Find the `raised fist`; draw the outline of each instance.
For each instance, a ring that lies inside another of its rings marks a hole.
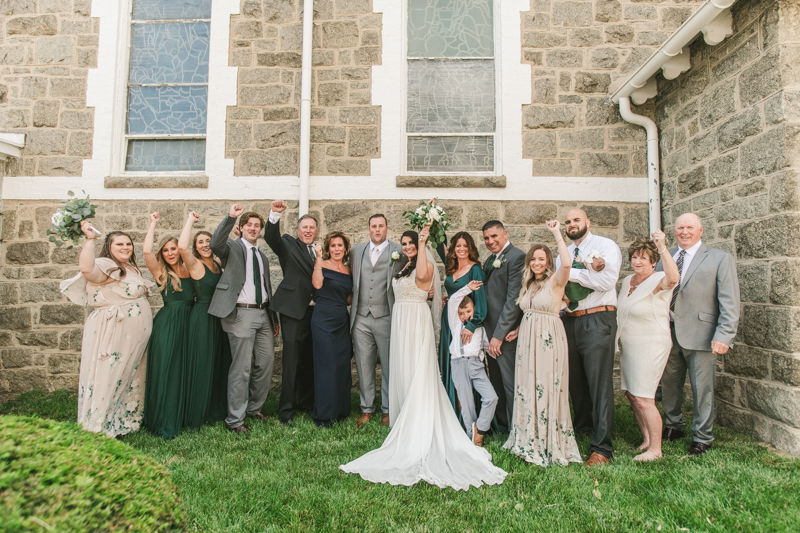
[[[237,218],[244,212],[245,208],[245,206],[240,204],[232,204],[230,208],[229,215],[229,216],[233,218]]]
[[[271,206],[271,210],[276,213],[281,213],[286,210],[288,206],[286,202],[282,200],[276,200],[272,202]]]
[[[149,215],[150,216],[151,224],[155,225],[159,222],[160,218],[160,216],[159,212],[154,212]]]

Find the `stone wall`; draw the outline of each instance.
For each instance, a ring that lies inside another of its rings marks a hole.
[[[642,128],[625,124],[608,96],[614,82],[626,78],[650,56],[696,9],[701,0],[647,1],[621,0],[565,1],[531,0],[531,11],[522,14],[522,61],[532,65],[532,104],[523,107],[523,158],[533,159],[533,174],[539,176],[646,176],[646,159],[645,133]],[[634,112],[652,117],[654,109],[651,102],[638,108],[634,105]]]
[[[46,231],[50,224],[50,216],[59,206],[58,202],[5,200],[0,263],[0,402],[31,389],[77,388],[84,309],[66,300],[59,292],[59,282],[77,273],[77,248],[56,247],[47,241]],[[453,231],[467,230],[475,237],[484,258],[489,255],[482,243],[481,226],[490,219],[504,220],[513,242],[525,251],[534,242],[552,243],[552,237],[543,225],[546,219],[562,218],[571,205],[545,202],[449,201],[442,203],[454,222]],[[159,210],[161,218],[157,239],[167,233],[178,234],[190,209],[203,215],[196,229],[213,230],[229,209],[229,202],[189,201],[98,201],[98,214],[95,225],[104,232],[120,229],[129,232],[136,243],[138,263],[143,268],[141,247],[149,222],[148,213]],[[333,228],[343,230],[352,236],[354,244],[368,240],[367,219],[371,213],[382,212],[388,217],[391,238],[397,241],[404,228],[401,213],[416,205],[416,201],[373,201],[312,202],[311,210],[321,221],[321,235]],[[582,204],[592,220],[595,232],[612,238],[623,245],[648,232],[647,209],[643,204]],[[290,202],[290,208],[281,221],[283,231],[293,231],[297,218],[297,202]],[[262,242],[262,248],[270,258],[273,288],[282,278],[277,259]],[[246,206],[265,215],[269,213],[269,202],[263,201]],[[279,383],[280,366],[278,357],[273,384]],[[160,297],[150,299],[153,306],[160,306]]]
[[[88,69],[97,67],[98,21],[90,17],[91,0],[3,0],[0,4],[0,106],[0,131],[26,134],[26,146],[20,159],[9,159],[8,176],[80,176],[84,159],[91,158],[94,114],[93,108],[86,108],[86,86]]]
[[[712,48],[699,39],[692,45],[692,68],[674,81],[659,80],[656,119],[660,129],[663,213],[666,228],[683,212],[698,212],[704,223],[704,242],[735,255],[741,287],[742,317],[735,347],[727,354],[718,358],[717,395],[717,420],[795,454],[800,454],[800,297],[800,249],[795,245],[800,239],[800,82],[796,65],[800,64],[800,10],[795,0],[742,0],[733,6],[734,35]]]
[[[231,19],[230,65],[239,67],[237,105],[228,109],[226,157],[235,159],[235,175],[291,175],[299,172],[300,109],[302,29],[302,0],[243,0],[241,14]],[[372,13],[372,0],[317,0],[315,4],[313,37],[312,112],[310,173],[316,175],[370,175],[370,159],[380,157],[380,108],[371,105],[372,66],[381,62],[381,15]]]

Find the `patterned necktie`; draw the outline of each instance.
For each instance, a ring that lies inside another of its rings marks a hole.
[[[574,252],[574,259],[578,258],[579,256],[579,248],[577,245]]]
[[[670,304],[670,310],[674,312],[674,309],[681,283],[680,277],[682,273],[684,263],[684,259],[686,252],[685,250],[681,250],[676,264],[679,271],[679,281],[674,288],[673,293]]]
[[[313,245],[307,245],[308,251],[310,256],[312,260],[312,262],[315,262],[316,260],[316,255],[314,250]]]
[[[255,290],[256,304],[260,306],[262,303],[262,287],[260,266],[258,261],[256,248],[252,246],[252,254],[254,282]]]

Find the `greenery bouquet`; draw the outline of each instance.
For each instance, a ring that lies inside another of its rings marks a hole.
[[[407,220],[406,225],[411,229],[418,232],[426,225],[430,226],[428,242],[434,247],[446,240],[445,234],[450,228],[449,218],[441,206],[436,205],[436,198],[429,201],[421,201],[416,210],[408,210],[403,213],[403,217]]]
[[[83,234],[80,227],[80,223],[84,220],[94,218],[97,206],[91,203],[87,194],[84,199],[76,197],[62,202],[66,205],[55,212],[51,218],[51,225],[47,232],[49,236],[49,241],[54,243],[59,247],[63,245],[66,241],[71,241],[70,248],[74,245],[78,245],[80,238]],[[71,197],[75,196],[72,190],[66,193]],[[101,234],[98,230],[93,227],[91,228],[99,235]]]

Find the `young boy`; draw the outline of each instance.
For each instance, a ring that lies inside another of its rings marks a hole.
[[[484,284],[479,281],[472,281],[451,296],[448,303],[448,320],[452,337],[450,348],[452,377],[461,406],[461,413],[464,424],[475,445],[482,446],[484,436],[489,429],[498,401],[498,397],[486,373],[483,362],[485,333],[482,327],[476,328],[469,343],[463,345],[461,333],[464,328],[464,323],[472,319],[475,305],[469,295]],[[473,387],[481,396],[481,415],[477,418],[473,392]]]

